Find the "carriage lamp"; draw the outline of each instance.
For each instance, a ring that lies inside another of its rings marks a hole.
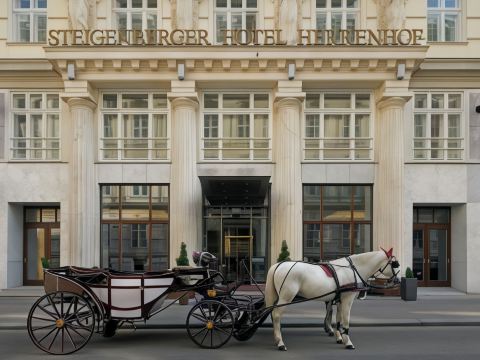
[[[216,297],[216,293],[217,294],[215,289],[211,289],[207,290],[207,295],[210,297]]]

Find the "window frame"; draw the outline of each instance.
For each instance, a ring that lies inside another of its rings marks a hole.
[[[324,90],[307,89],[306,92],[307,96],[311,95],[315,95],[319,96],[319,107],[313,108],[307,108],[307,97],[305,100],[303,106],[302,133],[302,161],[307,163],[318,162],[370,162],[374,161],[374,144],[375,102],[374,93],[369,90],[356,90],[352,91],[340,90]],[[325,137],[325,115],[349,115],[349,137]],[[341,95],[350,94],[350,108],[325,108],[325,95],[332,95],[330,94]],[[356,137],[356,125],[355,121],[356,115],[369,115],[369,133],[367,137]],[[310,115],[318,115],[318,136],[311,137],[307,137],[307,117]],[[349,150],[349,158],[325,158],[325,150]],[[356,108],[356,99],[357,95],[369,95],[369,108]],[[330,141],[334,140],[349,141],[349,148],[333,147],[328,148],[324,145],[326,140]],[[367,151],[369,155],[368,158],[356,158],[356,151]],[[318,158],[307,158],[306,153],[313,150],[318,151]],[[306,148],[307,140],[318,141],[318,147],[314,147]],[[356,141],[368,141],[370,146],[364,147],[356,147]]]
[[[319,13],[323,13],[326,17],[325,26],[325,30],[332,30],[332,14],[337,13],[341,13],[341,23],[340,30],[347,30],[347,19],[349,13],[355,13],[355,24],[354,29],[360,28],[362,6],[362,2],[363,1],[359,0],[356,8],[347,8],[347,0],[342,0],[342,6],[339,8],[334,8],[330,5],[332,0],[326,0],[326,8],[320,8],[316,6],[316,0],[312,0],[312,14],[314,14],[312,21],[314,29],[324,29],[318,27],[318,21],[317,21]]]
[[[30,0],[30,8],[17,8],[15,4],[17,0],[11,0],[8,2],[11,8],[11,23],[9,27],[10,31],[10,37],[11,42],[17,43],[28,44],[46,44],[48,39],[48,0],[45,8],[41,8],[35,7],[35,0]],[[24,41],[20,39],[19,29],[18,24],[18,15],[29,15],[29,41]],[[38,40],[38,25],[36,28],[33,26],[36,22],[35,18],[41,15],[45,15],[45,40]]]
[[[161,24],[161,18],[160,14],[161,4],[159,7],[159,1],[157,0],[157,4],[155,8],[148,8],[148,0],[142,0],[142,8],[132,8],[132,0],[127,0],[127,8],[120,8],[116,6],[116,0],[111,0],[111,27],[118,30],[118,14],[126,14],[126,30],[133,30],[132,25],[132,13],[142,13],[142,26],[141,30],[148,30],[147,23],[148,25],[147,15],[151,13],[156,15],[156,25],[155,29],[159,29]]]
[[[466,158],[466,143],[465,102],[466,100],[464,91],[423,91],[419,90],[414,92],[412,100],[412,121],[410,129],[410,133],[412,137],[411,146],[411,157],[414,162],[464,162]],[[431,119],[432,115],[443,115],[442,120],[442,128],[443,136],[439,137],[432,137]],[[448,137],[449,125],[449,115],[459,115],[459,137]],[[425,115],[425,137],[415,137],[416,123],[416,114]],[[460,95],[460,108],[448,108],[448,95]],[[415,103],[415,99],[416,95],[427,95],[427,108],[416,108]],[[443,108],[432,108],[432,95],[443,95],[444,104]],[[459,158],[448,158],[449,151],[457,151],[461,154]],[[431,158],[432,150],[442,152],[442,158]],[[443,147],[439,147],[431,148],[432,139],[443,143]],[[454,148],[448,147],[449,141],[459,141],[461,146]],[[425,151],[426,157],[415,157],[415,151]],[[425,147],[420,147],[416,146],[416,141],[425,141]]]
[[[271,91],[267,90],[263,91],[240,91],[205,90],[201,95],[201,126],[199,126],[200,138],[199,146],[200,162],[272,162],[272,133],[273,129],[272,118],[272,109],[273,101]],[[227,138],[223,136],[224,119],[224,115],[243,115],[248,114],[249,120],[248,124],[249,130],[249,137],[231,137]],[[233,150],[222,146],[225,139],[236,140],[249,140],[249,147],[244,149],[249,151],[249,158],[224,158],[223,150]],[[249,108],[223,108],[223,95],[244,95],[249,94]],[[255,137],[255,115],[266,115],[268,123],[268,137]],[[217,137],[205,137],[205,115],[217,115]],[[254,97],[259,94],[268,96],[268,107],[262,108],[254,108]],[[218,106],[215,108],[205,108],[205,95],[216,94],[218,101]],[[264,150],[268,152],[268,157],[255,159],[255,150]],[[210,157],[205,157],[205,150],[217,150],[218,154],[216,158]],[[255,140],[263,141],[267,141],[269,147],[254,147]],[[205,146],[205,141],[218,141],[218,146],[215,148]]]
[[[144,90],[136,90],[116,91],[102,90],[99,95],[98,128],[98,139],[99,143],[98,150],[98,158],[100,162],[156,162],[165,163],[171,161],[171,108],[166,91]],[[126,137],[124,133],[124,115],[148,115],[148,133],[147,137]],[[148,104],[146,108],[124,108],[122,102],[124,95],[135,95],[138,94],[147,94],[147,98]],[[154,137],[154,115],[161,115],[165,116],[166,122],[166,137]],[[117,136],[113,137],[106,137],[104,131],[104,115],[113,115],[116,119],[116,128]],[[125,140],[142,140],[147,141],[147,148],[125,148]],[[166,103],[166,107],[158,108],[154,108],[153,103],[153,99],[154,95],[161,95],[167,97]],[[117,99],[117,105],[115,108],[105,107],[103,99],[105,95],[116,95]],[[126,157],[126,151],[134,151],[137,150],[147,150],[147,158],[132,158]],[[163,158],[154,158],[155,151],[165,151],[167,155]],[[117,157],[105,157],[105,152],[117,150]],[[155,141],[164,141],[167,147],[153,147]],[[105,141],[116,141],[116,147],[105,147]]]
[[[60,162],[62,158],[62,124],[62,103],[59,90],[38,91],[33,89],[22,91],[11,91],[9,98],[9,105],[8,109],[10,121],[9,120],[10,132],[9,160],[17,162]],[[58,115],[58,137],[47,137],[47,121],[48,115]],[[32,115],[41,115],[42,123],[42,136],[39,137],[31,136],[31,121]],[[25,129],[25,137],[15,137],[15,114],[24,115],[26,120]],[[31,95],[42,95],[42,107],[38,109],[31,108]],[[47,106],[47,99],[48,95],[56,95],[58,98],[58,108],[53,108],[49,109]],[[16,108],[14,102],[14,95],[25,95],[25,108]],[[25,158],[14,157],[15,150],[25,150]],[[47,151],[58,151],[58,158],[47,158]],[[47,141],[58,141],[58,148],[51,148],[47,147]],[[25,148],[21,148],[15,145],[15,141],[25,139]],[[35,151],[42,151],[42,158],[35,158],[30,155]],[[36,140],[42,142],[42,147],[32,147],[31,143]]]
[[[451,8],[445,7],[445,0],[439,0],[439,7],[428,7],[428,0],[426,0],[427,16],[427,43],[457,42],[461,42],[463,39],[463,21],[462,0],[456,0],[459,7]],[[445,19],[446,15],[455,15],[457,20],[455,27],[455,40],[445,40]],[[436,34],[438,38],[437,40],[429,40],[429,31],[428,27],[429,21],[430,16],[435,16],[440,16],[440,32],[436,31]]]
[[[227,22],[226,29],[231,30],[232,28],[232,15],[242,14],[242,25],[241,29],[246,29],[246,19],[248,13],[255,13],[255,29],[259,28],[260,15],[260,10],[259,1],[257,0],[257,5],[255,8],[247,7],[247,0],[242,0],[242,8],[231,8],[231,0],[227,0],[227,7],[217,7],[217,0],[212,0],[213,4],[213,44],[223,44],[224,40],[219,41],[217,37],[217,31],[219,30],[217,27],[217,14],[225,14]],[[246,41],[245,34],[242,34],[242,42]]]

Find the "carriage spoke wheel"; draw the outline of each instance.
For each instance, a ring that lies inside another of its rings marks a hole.
[[[37,300],[30,310],[27,321],[27,326],[29,335],[35,345],[42,350],[51,354],[67,354],[72,353],[82,348],[90,339],[93,333],[95,321],[93,309],[86,299],[76,294],[65,292],[55,292],[43,296]]]
[[[229,341],[233,333],[234,327],[234,318],[232,313],[228,307],[221,302],[214,300],[204,300],[193,307],[190,311],[187,317],[187,321],[186,325],[188,334],[194,343],[203,348],[211,348],[209,349],[219,348]]]

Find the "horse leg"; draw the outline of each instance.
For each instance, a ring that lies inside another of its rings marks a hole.
[[[272,313],[272,320],[274,332],[274,338],[278,348],[278,350],[283,351],[288,350],[283,341],[281,333],[281,326],[280,321],[283,314],[286,309],[286,306],[281,306],[279,307],[275,307]],[[277,305],[287,304],[291,303],[294,298],[298,292],[298,286],[292,286],[292,284],[290,288],[284,288],[281,295],[278,300]]]
[[[324,321],[324,329],[326,333],[330,336],[334,336],[334,332],[331,323],[332,323],[333,307],[333,301],[328,301],[326,304],[326,315]]]
[[[342,337],[343,343],[347,349],[355,349],[355,348],[349,337],[349,324],[351,308],[356,295],[355,291],[350,293],[345,293],[342,297],[342,325],[343,329],[341,337]]]
[[[336,307],[337,305],[336,320],[336,326],[335,335],[336,341],[338,344],[342,344],[343,342],[341,333],[342,329],[342,325],[341,327],[342,321],[342,313],[341,308],[342,310],[342,305],[341,301],[338,301]]]

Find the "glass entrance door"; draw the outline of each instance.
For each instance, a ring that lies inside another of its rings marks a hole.
[[[234,236],[226,235],[224,239],[224,249],[225,273],[227,281],[237,281],[250,280],[245,270],[245,266],[250,274],[252,272],[252,241],[253,237],[248,235],[244,236]]]
[[[446,226],[425,224],[423,225],[415,225],[413,232],[413,271],[419,281],[419,286],[450,286],[450,263],[449,246],[448,229]]]

